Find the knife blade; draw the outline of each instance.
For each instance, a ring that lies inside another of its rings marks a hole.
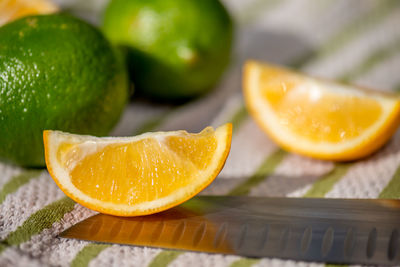
[[[215,253],[231,254],[252,257],[273,257],[286,259],[344,264],[373,264],[396,265],[400,264],[400,200],[338,199],[242,197],[224,196],[198,196],[172,209],[156,214],[138,217],[118,217],[102,214],[95,215],[73,226],[60,234],[61,237],[108,243],[113,243]]]

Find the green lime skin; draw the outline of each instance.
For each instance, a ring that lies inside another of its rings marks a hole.
[[[85,22],[68,15],[57,14],[53,15],[30,16],[15,21],[0,27],[0,158],[5,161],[24,166],[37,167],[44,166],[43,130],[48,129],[101,136],[107,135],[118,120],[123,109],[128,99],[128,79],[125,67],[123,62],[109,42],[100,31]]]
[[[111,0],[105,11],[103,21],[103,31],[112,42],[126,48],[130,75],[135,85],[135,90],[143,95],[164,100],[180,100],[195,97],[208,91],[217,83],[229,62],[231,53],[233,34],[233,24],[230,16],[219,0]]]

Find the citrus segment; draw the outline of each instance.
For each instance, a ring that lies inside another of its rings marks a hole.
[[[184,131],[149,133],[134,137],[116,138],[100,138],[89,136],[74,135],[57,131],[44,131],[44,137],[46,161],[49,172],[58,185],[66,194],[79,203],[92,209],[105,213],[123,216],[129,216],[149,214],[167,209],[180,203],[192,197],[203,189],[214,180],[222,168],[229,152],[231,137],[231,125],[227,124],[215,130],[209,127],[197,134],[190,134]]]
[[[387,141],[397,128],[400,122],[400,100],[398,96],[371,91],[347,85],[343,85],[320,79],[313,78],[276,66],[254,62],[249,62],[245,65],[244,74],[244,93],[247,107],[259,125],[280,145],[288,150],[316,158],[341,161],[352,160],[368,155],[377,149]]]
[[[30,15],[41,14],[47,14],[56,12],[58,10],[57,6],[48,0],[3,0],[0,4],[0,25],[24,16]]]

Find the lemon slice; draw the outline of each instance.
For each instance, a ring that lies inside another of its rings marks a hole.
[[[400,122],[400,100],[398,96],[359,88],[354,86],[344,85],[320,79],[313,78],[276,66],[251,61],[244,66],[244,91],[245,101],[250,113],[259,125],[274,141],[287,150],[319,159],[342,161],[354,160],[368,155],[380,148],[394,133]]]
[[[44,139],[46,162],[48,170],[54,180],[63,192],[77,202],[87,207],[100,212],[114,215],[125,216],[145,215],[161,211],[177,205],[189,199],[198,193],[213,181],[223,167],[230,149],[232,129],[231,124],[227,124],[215,129],[209,127],[197,134],[192,134],[182,131],[148,133],[134,137],[116,138],[112,137],[100,138],[96,137],[70,134],[57,131],[44,131]]]

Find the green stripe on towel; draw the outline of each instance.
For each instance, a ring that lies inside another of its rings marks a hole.
[[[363,61],[359,66],[352,71],[349,72],[345,75],[340,78],[340,81],[348,83],[366,73],[374,67],[385,60],[395,55],[400,52],[400,39],[398,39],[393,42],[376,50],[365,59]]]
[[[237,131],[240,127],[244,121],[248,116],[248,113],[246,108],[244,105],[240,105],[239,109],[238,109],[229,121],[232,123],[233,127],[233,134],[237,132]]]
[[[38,178],[42,172],[41,170],[27,170],[15,176],[9,181],[4,185],[0,192],[0,204],[2,204],[6,197],[8,195],[15,192],[16,191],[22,186],[27,183],[31,180],[35,178]]]
[[[247,195],[251,190],[251,189],[267,179],[268,179],[269,175],[273,174],[276,168],[282,161],[286,156],[287,152],[281,149],[278,149],[268,156],[251,177],[242,183],[238,185],[227,194],[230,195]]]
[[[12,245],[18,245],[25,242],[30,240],[33,235],[41,233],[45,229],[51,228],[54,223],[59,221],[63,218],[65,214],[73,210],[75,203],[74,201],[67,197],[65,197],[48,205],[34,213],[20,226],[14,231],[9,234],[3,242],[3,244]]]
[[[312,185],[312,186],[303,197],[312,197],[316,198],[320,197],[320,198],[324,197],[343,176],[347,173],[349,169],[353,164],[351,163],[343,163],[339,164],[336,164],[332,171],[331,171],[322,177]]]
[[[234,262],[229,266],[231,267],[249,267],[255,264],[260,261],[260,259],[250,258],[242,258]]]
[[[88,266],[91,260],[96,257],[105,249],[111,246],[112,245],[104,244],[100,244],[92,243],[87,245],[77,254],[73,260],[70,265],[72,267],[84,267]]]
[[[161,252],[157,254],[149,264],[148,267],[163,267],[168,265],[180,255],[184,253],[183,251],[164,250],[164,251]]]
[[[330,55],[342,48],[356,38],[360,34],[365,32],[374,26],[387,17],[387,15],[391,13],[395,7],[399,7],[400,1],[396,0],[389,0],[387,1],[380,1],[378,5],[370,10],[370,11],[356,18],[351,22],[342,30],[335,34],[326,41],[324,43],[317,51],[311,51],[310,53],[306,54],[295,60],[292,62],[291,66],[295,68],[299,68],[303,66],[313,60],[317,58],[322,58]]]
[[[379,196],[379,198],[385,198],[389,199],[396,198],[400,198],[400,165],[395,172],[391,180],[387,185],[382,191]]]

